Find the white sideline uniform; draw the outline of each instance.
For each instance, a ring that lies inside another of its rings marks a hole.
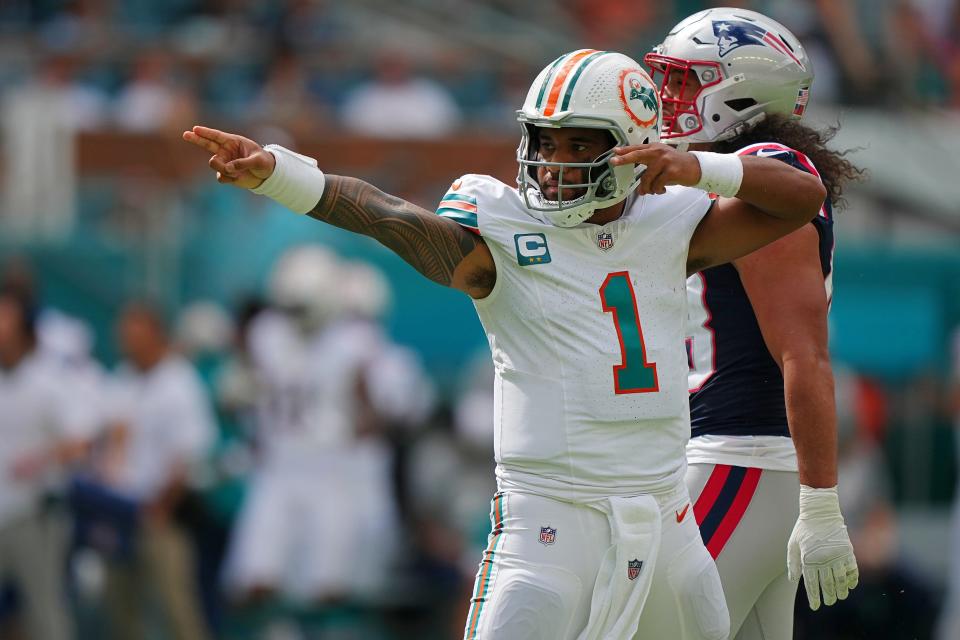
[[[276,312],[268,312],[254,322],[252,352],[259,382],[257,433],[262,455],[232,537],[225,575],[228,588],[241,592],[260,586],[273,586],[296,598],[367,594],[374,589],[392,550],[389,542],[396,537],[397,515],[393,499],[389,445],[376,437],[357,438],[357,379],[386,347],[380,334],[369,323],[338,323],[305,340],[288,320]]]
[[[602,226],[583,224],[567,229],[556,227],[525,208],[517,190],[487,176],[468,175],[455,182],[437,211],[482,234],[497,266],[497,283],[488,297],[474,301],[491,348],[495,370],[495,453],[499,489],[492,515],[494,528],[478,572],[464,638],[564,638],[621,640],[635,638],[727,638],[728,620],[719,581],[687,508],[684,448],[690,432],[683,330],[686,313],[686,262],[690,238],[711,204],[705,192],[670,187],[664,195],[629,198],[622,218]]]
[[[46,454],[62,443],[84,441],[93,437],[98,427],[92,399],[79,394],[68,385],[63,384],[63,367],[35,351],[24,357],[12,370],[0,369],[0,468],[3,480],[0,484],[0,582],[11,581],[19,590],[24,627],[28,637],[61,640],[73,637],[72,624],[63,586],[68,539],[67,527],[60,514],[44,509],[43,500],[45,492],[58,489],[63,479],[60,464],[35,473],[23,474],[16,472],[25,461]]]

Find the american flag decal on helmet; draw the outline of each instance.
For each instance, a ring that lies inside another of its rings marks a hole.
[[[809,98],[809,87],[804,87],[799,90],[797,100],[793,111],[793,115],[800,117],[804,114]]]

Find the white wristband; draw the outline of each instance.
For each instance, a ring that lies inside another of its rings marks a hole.
[[[743,165],[741,159],[738,155],[699,151],[692,151],[700,163],[701,179],[695,186],[696,188],[725,197],[734,197],[739,192],[743,175]]]
[[[806,519],[837,516],[841,514],[838,495],[837,487],[825,488],[814,488],[801,484],[800,488],[799,507],[800,519]]]
[[[274,171],[261,185],[250,190],[254,193],[268,197],[297,213],[304,214],[315,208],[323,193],[325,184],[324,174],[318,167],[315,159],[296,153],[279,145],[270,144],[263,147],[275,157]]]

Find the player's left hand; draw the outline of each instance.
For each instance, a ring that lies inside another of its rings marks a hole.
[[[695,186],[701,179],[700,164],[695,155],[680,151],[666,144],[656,143],[618,147],[614,149],[616,155],[610,160],[611,164],[618,165],[631,163],[645,166],[637,192],[641,194],[663,194],[667,185]]]
[[[850,590],[857,586],[859,579],[858,567],[840,509],[836,487],[825,489],[815,489],[801,484],[800,503],[800,514],[788,543],[787,565],[789,579],[797,582],[802,572],[810,608],[815,611],[819,608],[822,600],[825,605],[830,606],[847,597]]]

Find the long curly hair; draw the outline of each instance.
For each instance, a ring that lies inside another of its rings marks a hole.
[[[744,133],[729,140],[714,143],[711,150],[723,153],[732,153],[748,145],[764,142],[777,142],[805,154],[815,165],[827,190],[829,199],[835,209],[841,209],[847,205],[842,192],[848,183],[865,179],[866,171],[856,166],[845,157],[852,149],[837,151],[827,148],[827,144],[837,133],[839,126],[831,126],[824,130],[817,130],[784,115],[776,114],[768,116],[748,129]]]

